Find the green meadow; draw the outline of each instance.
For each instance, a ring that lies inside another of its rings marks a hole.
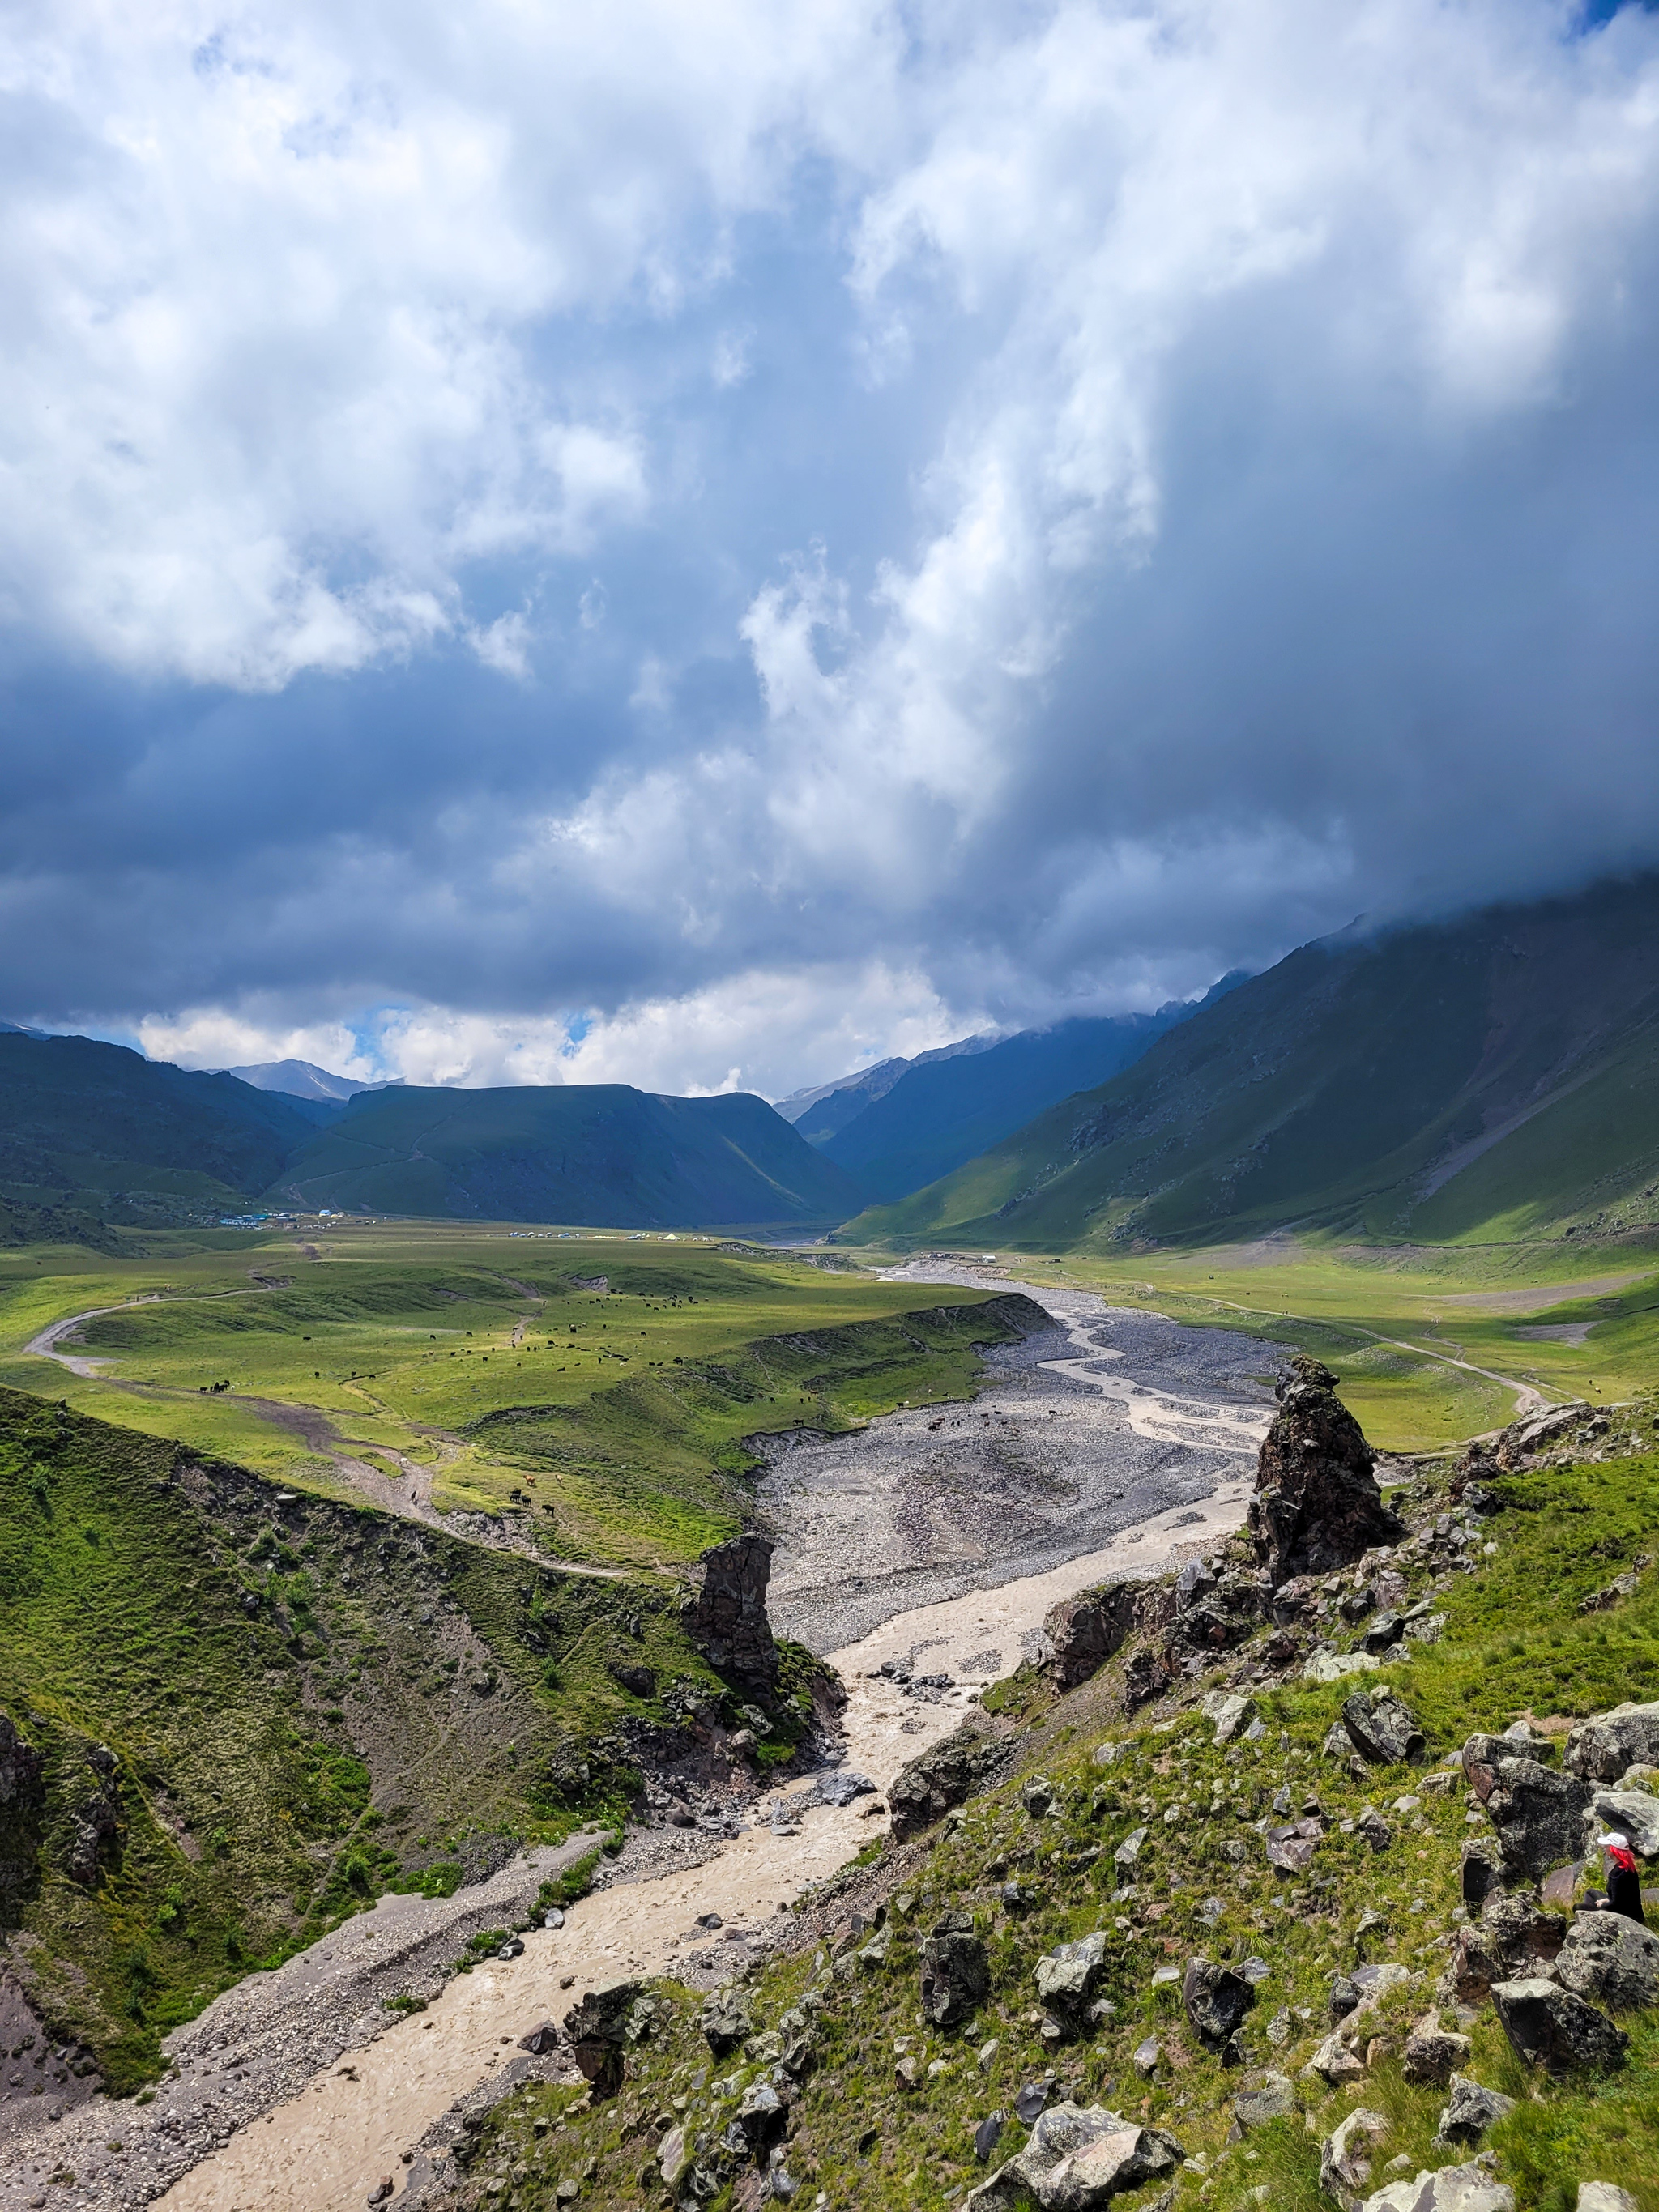
[[[995,1316],[973,1317],[987,1293],[927,1291],[768,1249],[666,1238],[538,1236],[471,1225],[339,1223],[315,1233],[222,1231],[151,1237],[129,1258],[60,1246],[0,1254],[0,1380],[134,1429],[178,1438],[288,1482],[337,1494],[347,1486],[336,1455],[346,1455],[429,1495],[441,1510],[532,1511],[562,1557],[646,1566],[685,1560],[738,1525],[750,1435],[806,1425],[835,1431],[902,1404],[966,1395],[979,1369],[972,1344],[1008,1334]],[[65,1349],[100,1364],[86,1377],[26,1348],[43,1327],[101,1306]]]

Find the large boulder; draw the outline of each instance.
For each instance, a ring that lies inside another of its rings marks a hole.
[[[1389,1690],[1382,1689],[1374,1692],[1358,1691],[1346,1698],[1342,1709],[1342,1723],[1355,1748],[1372,1765],[1395,1765],[1420,1762],[1425,1753],[1425,1739],[1413,1714]]]
[[[697,2025],[715,2056],[720,2057],[742,2043],[753,2032],[753,2017],[744,1996],[734,1985],[726,1984],[711,1992],[700,2010]]]
[[[1561,1949],[1566,1925],[1559,1915],[1544,1911],[1528,1896],[1504,1892],[1489,1893],[1477,1921],[1457,1929],[1440,1992],[1443,2001],[1479,2003],[1495,1983],[1527,1978],[1547,1966]]]
[[[1390,2124],[1385,2116],[1360,2106],[1350,2112],[1321,2143],[1320,2184],[1322,2190],[1346,2207],[1358,2205],[1358,2193],[1371,2178],[1373,2151],[1376,2143],[1386,2136]]]
[[[623,2057],[629,2017],[636,2002],[644,1993],[645,1984],[639,1980],[625,1979],[608,1983],[587,1993],[567,2011],[562,2026],[577,2065],[597,2098],[614,2094],[623,2080]]]
[[[1485,1800],[1505,1863],[1534,1879],[1558,1865],[1582,1855],[1583,1820],[1592,1796],[1591,1786],[1574,1775],[1558,1771],[1527,1758],[1500,1758],[1496,1761],[1495,1779]]]
[[[1585,1401],[1572,1401],[1530,1414],[1510,1425],[1501,1434],[1495,1454],[1499,1468],[1511,1472],[1525,1468],[1534,1456],[1566,1441],[1581,1425],[1594,1417],[1594,1409]]]
[[[1510,2187],[1495,2180],[1485,2166],[1474,2163],[1419,2172],[1414,2179],[1393,2183],[1364,2200],[1361,2212],[1515,2212],[1515,2194]]]
[[[1135,1624],[1135,1601],[1142,1585],[1134,1580],[1117,1580],[1096,1586],[1060,1601],[1046,1615],[1043,1626],[1053,1649],[1053,1669],[1060,1688],[1070,1689],[1088,1680],[1127,1641]]]
[[[1642,1705],[1626,1704],[1577,1725],[1569,1734],[1564,1763],[1570,1771],[1591,1781],[1616,1782],[1632,1764],[1659,1764],[1659,1702]]]
[[[1356,1421],[1334,1393],[1338,1377],[1316,1360],[1299,1354],[1279,1373],[1275,1390],[1279,1407],[1259,1453],[1255,1489],[1247,1520],[1257,1557],[1273,1589],[1296,1577],[1325,1572],[1358,1561],[1369,1548],[1397,1540],[1402,1526],[1384,1505],[1372,1471],[1375,1457]]]
[[[1182,1982],[1182,1999],[1187,2016],[1195,2035],[1211,2051],[1222,2050],[1241,2025],[1255,2000],[1253,1984],[1225,1966],[1203,1958],[1189,1960]]]
[[[718,1671],[744,1683],[768,1689],[776,1682],[780,1661],[765,1608],[773,1547],[765,1538],[749,1531],[709,1549],[702,1555],[702,1584],[683,1607],[682,1618],[689,1636]]]
[[[1096,2106],[1083,2109],[1068,2101],[1049,2106],[1036,2120],[1024,2149],[964,2199],[964,2212],[1018,2212],[1035,2205],[1042,2212],[1094,2212],[1115,2197],[1175,2172],[1186,2154],[1174,2136]]]
[[[988,1960],[984,1942],[973,1933],[971,1915],[952,1911],[943,1915],[921,1945],[921,1991],[924,2014],[936,2027],[954,2027],[970,2019],[988,1996],[990,1986]]]
[[[1106,1943],[1103,1936],[1096,1931],[1073,1942],[1060,1944],[1038,1961],[1035,1977],[1038,1997],[1063,2026],[1077,2030],[1083,2025],[1087,2006],[1097,1987],[1106,1964]]]
[[[1603,2013],[1556,1982],[1529,1978],[1493,1984],[1492,2003],[1512,2048],[1525,2063],[1541,2067],[1557,2077],[1585,2069],[1605,2070],[1622,2064],[1629,2040]]]
[[[983,1723],[968,1720],[950,1736],[929,1747],[905,1767],[889,1789],[887,1800],[893,1838],[902,1843],[944,1817],[945,1813],[963,1802],[983,1784],[1006,1753],[1003,1740],[987,1732]]]
[[[1556,1961],[1556,1975],[1562,1985],[1581,1998],[1626,2009],[1659,2002],[1659,1935],[1620,1913],[1599,1909],[1577,1913]]]
[[[1468,2060],[1473,2047],[1468,2037],[1442,2027],[1437,2009],[1431,2009],[1418,2021],[1407,2038],[1402,2052],[1405,2078],[1414,2084],[1444,2086],[1450,2081],[1456,2068]]]

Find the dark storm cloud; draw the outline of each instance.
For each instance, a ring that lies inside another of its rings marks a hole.
[[[1158,1000],[1367,911],[1418,912],[1659,859],[1654,325],[1659,306],[1659,28],[1632,9],[1593,31],[1563,7],[1377,0],[1339,15],[1303,2],[921,10],[734,3],[723,15],[637,4],[580,26],[482,9],[464,48],[435,10],[297,11],[282,29],[181,7],[128,25],[54,10],[16,37],[4,275],[19,338],[4,362],[7,811],[0,823],[0,1012],[143,1034],[152,1048],[213,1063],[292,1050],[443,1079],[588,1078],[780,1089],[980,1024]]]

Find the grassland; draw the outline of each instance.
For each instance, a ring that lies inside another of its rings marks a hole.
[[[1050,1260],[1011,1251],[994,1255],[996,1267],[1030,1284],[1039,1297],[1045,1284],[1091,1290],[1118,1304],[1156,1310],[1189,1324],[1239,1328],[1291,1341],[1334,1365],[1368,1437],[1392,1452],[1427,1451],[1502,1426],[1514,1416],[1516,1384],[1551,1400],[1577,1396],[1610,1403],[1648,1389],[1659,1370],[1659,1253],[1651,1239],[1581,1240],[1479,1248],[1354,1244],[1292,1236],[1194,1250],[1152,1249],[1115,1261],[1083,1253]]]
[[[811,1908],[800,1947],[757,1977],[749,1996],[757,2039],[712,2064],[691,1992],[668,1986],[658,2032],[630,2054],[620,2097],[573,2105],[568,2090],[526,2087],[496,2109],[454,2203],[541,2212],[575,2176],[591,2212],[633,2212],[655,2137],[672,2118],[702,2146],[713,2146],[781,2043],[806,2036],[812,2052],[788,2120],[787,2166],[803,2197],[840,2212],[945,2207],[984,2176],[973,2130],[994,2109],[1006,2116],[994,2165],[1026,2140],[1011,2110],[1021,2085],[1048,2081],[1051,2096],[1100,2103],[1172,2131],[1188,2155],[1176,2181],[1176,2212],[1322,2211],[1319,2141],[1356,2105],[1382,2114],[1388,2128],[1371,2184],[1471,2155],[1432,2142],[1445,2091],[1407,2081],[1399,2057],[1407,2033],[1428,2007],[1461,1907],[1458,1865],[1468,1827],[1461,1778],[1429,1783],[1423,1767],[1352,1772],[1320,1751],[1348,1686],[1297,1683],[1261,1697],[1262,1740],[1219,1747],[1197,1711],[1123,1720],[1114,1663],[1071,1700],[1032,1705],[1014,1773],[923,1839],[853,1871]],[[1644,1546],[1659,1510],[1659,1456],[1512,1480],[1509,1509],[1487,1527],[1496,1556],[1444,1589],[1445,1635],[1383,1677],[1419,1717],[1434,1763],[1475,1729],[1498,1730],[1521,1716],[1561,1720],[1659,1692],[1659,1577],[1617,1613],[1580,1614],[1577,1602]],[[1620,2072],[1552,2082],[1522,2068],[1486,2006],[1475,2017],[1464,2072],[1517,2100],[1486,2140],[1522,2212],[1571,2212],[1581,2179],[1619,2181],[1644,2212],[1659,2212],[1659,2015],[1622,2015],[1632,2047]],[[1181,2012],[1179,1972],[1191,1956],[1266,1962],[1245,2030],[1250,2063],[1290,2077],[1300,2110],[1242,2136],[1231,2127],[1235,2093],[1255,2083],[1198,2045]],[[1300,2070],[1331,2025],[1331,1983],[1363,1960],[1390,1961],[1415,1977],[1383,1998],[1370,2029],[1378,2048],[1363,2080],[1333,2093]],[[921,1941],[945,1908],[969,1912],[988,1951],[991,1990],[973,2020],[949,2033],[927,2027],[917,2007]],[[1043,2040],[1034,1972],[1051,1947],[1097,1929],[1106,1938],[1105,2018],[1056,2043]],[[1299,1808],[1313,1795],[1326,1827],[1305,1881],[1266,1866],[1257,1823],[1275,1801]],[[1376,1851],[1352,1826],[1370,1804],[1383,1812],[1393,1840]],[[1416,1485],[1415,1518],[1429,1519],[1443,1502],[1444,1468]],[[1145,1840],[1121,1889],[1113,1852],[1138,1827]],[[1041,1774],[1054,1805],[1026,1811],[1021,1787]],[[1132,2056],[1148,2036],[1160,2046],[1150,2079]],[[1158,2183],[1121,2199],[1127,2211],[1162,2197]],[[1012,1875],[1023,1894],[1012,1908],[1001,1887]]]
[[[978,1369],[971,1342],[1007,1334],[994,1316],[974,1317],[987,1294],[951,1292],[946,1310],[924,1291],[779,1252],[682,1240],[546,1237],[441,1224],[332,1224],[313,1236],[229,1231],[150,1236],[131,1259],[61,1245],[0,1254],[0,1382],[51,1394],[106,1419],[234,1459],[276,1480],[341,1495],[347,1455],[445,1510],[533,1513],[544,1542],[568,1559],[645,1565],[687,1560],[739,1524],[749,1435],[805,1425],[835,1431],[895,1407],[966,1394]],[[24,1348],[50,1322],[101,1307],[66,1349],[100,1365],[82,1376]]]

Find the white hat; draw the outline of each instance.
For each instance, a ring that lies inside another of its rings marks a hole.
[[[1625,1835],[1616,1832],[1607,1832],[1601,1835],[1597,1839],[1598,1845],[1602,1848],[1612,1847],[1629,1849],[1629,1838]]]

